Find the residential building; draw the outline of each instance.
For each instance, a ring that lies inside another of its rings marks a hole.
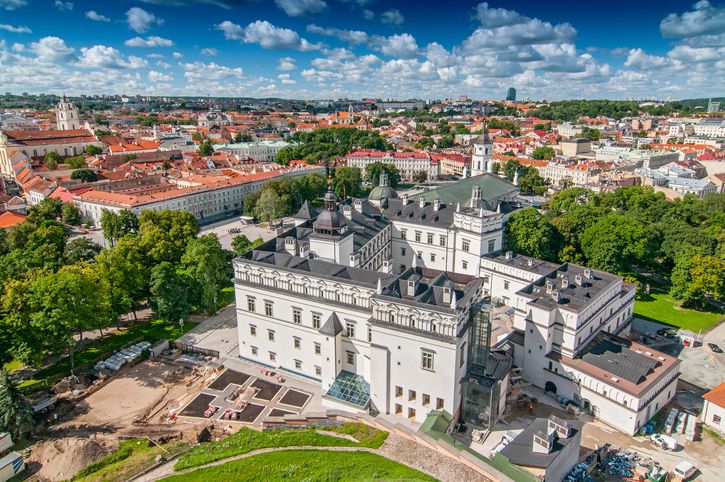
[[[704,403],[702,414],[702,421],[707,425],[717,430],[722,434],[725,434],[725,382],[717,387],[703,395]]]
[[[247,142],[215,146],[215,150],[221,152],[234,154],[238,157],[249,157],[261,162],[274,162],[276,156],[279,151],[286,147],[295,147],[295,144],[282,141],[259,141],[255,142]]]
[[[429,180],[434,180],[438,177],[439,171],[439,165],[438,158],[426,152],[399,152],[367,150],[359,150],[348,153],[345,157],[348,167],[359,167],[364,178],[366,174],[366,169],[369,164],[376,162],[380,162],[394,165],[398,169],[401,179],[407,180],[411,180],[417,172],[422,171],[426,172]]]
[[[579,138],[575,139],[574,138],[570,139],[561,139],[561,149],[562,155],[570,157],[575,157],[580,154],[590,152],[591,148],[591,141],[588,139]]]
[[[440,175],[449,175],[462,177],[465,171],[466,175],[471,172],[471,156],[467,156],[458,154],[439,154],[438,156],[440,167]]]

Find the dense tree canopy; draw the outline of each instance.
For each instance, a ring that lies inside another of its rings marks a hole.
[[[287,165],[292,160],[318,161],[328,159],[333,159],[337,156],[343,156],[354,148],[385,150],[392,150],[392,145],[381,137],[377,131],[365,131],[347,127],[333,127],[328,129],[319,129],[312,132],[297,132],[292,136],[291,141],[301,143],[296,146],[285,147],[277,153],[275,160],[278,164]]]
[[[400,173],[396,166],[392,164],[380,162],[376,162],[366,165],[366,180],[371,183],[374,188],[380,184],[380,175],[383,171],[388,175],[389,185],[391,187],[396,188],[400,180]]]

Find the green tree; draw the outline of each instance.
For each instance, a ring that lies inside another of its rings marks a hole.
[[[89,169],[83,169],[77,170],[72,172],[70,178],[74,180],[79,179],[83,182],[88,183],[97,181],[97,174],[93,171]]]
[[[631,265],[627,263],[626,259],[623,253],[625,246],[621,239],[615,235],[610,233],[593,239],[587,244],[583,244],[584,253],[589,260],[587,265],[592,268],[616,274],[627,271]]]
[[[267,190],[263,190],[255,206],[255,215],[260,221],[268,223],[285,215],[286,207],[286,201],[278,195],[274,190],[269,189]]]
[[[400,179],[400,173],[396,166],[392,164],[379,162],[370,163],[366,168],[366,180],[371,183],[374,188],[380,184],[380,174],[384,171],[388,176],[389,182],[389,186],[395,188],[398,186]]]
[[[556,254],[560,250],[559,242],[556,238],[556,232],[543,215],[533,208],[528,208],[511,215],[505,229],[506,249],[525,255],[549,261],[556,261]]]
[[[86,167],[85,157],[82,155],[73,157],[66,159],[65,164],[66,162],[66,169],[81,169]]]
[[[103,232],[104,238],[110,242],[113,247],[115,242],[120,236],[120,231],[118,214],[115,213],[105,208],[102,208],[99,223]]]
[[[696,250],[689,250],[682,253],[678,258],[672,273],[672,294],[675,299],[691,302],[704,295],[708,294],[719,300],[725,300],[725,260],[709,255],[695,254]]]
[[[561,179],[560,179],[558,183],[561,190],[565,190],[569,189],[574,186],[574,182],[571,176],[566,176]]]
[[[231,241],[231,246],[234,252],[237,256],[241,256],[244,253],[259,246],[265,242],[261,237],[257,238],[253,243],[244,235],[238,235]]]
[[[148,296],[148,283],[150,271],[149,260],[144,251],[141,236],[129,234],[119,240],[115,248],[103,250],[96,258],[97,264],[90,266],[98,272],[98,276],[102,281],[100,289],[104,300],[116,321],[120,315],[127,312],[130,307],[136,319],[135,307]]]
[[[7,246],[9,251],[24,249],[31,234],[36,230],[36,226],[30,222],[26,219],[26,220],[12,227],[8,233],[7,240]]]
[[[101,252],[102,248],[99,244],[93,242],[89,239],[85,237],[80,237],[69,241],[66,245],[64,251],[64,255],[67,264],[74,264],[91,261]]]
[[[186,271],[186,275],[195,285],[196,291],[201,299],[195,301],[198,306],[204,308],[212,304],[222,284],[228,284],[233,275],[231,271],[231,266],[227,261],[227,257],[218,240],[216,234],[212,233],[190,240],[181,261]]]
[[[189,298],[189,285],[183,275],[178,273],[176,268],[169,262],[163,261],[156,266],[151,270],[150,281],[150,290],[151,296],[149,301],[153,310],[158,314],[161,319],[176,323],[180,319],[186,319],[191,312],[192,308]]]
[[[258,201],[261,196],[261,191],[256,191],[251,193],[250,193],[245,197],[244,202],[244,212],[243,210],[245,216],[252,216],[256,218],[256,206]]]
[[[555,156],[555,152],[553,148],[548,146],[540,146],[533,151],[531,155],[532,159],[539,160],[551,160]]]
[[[520,187],[522,192],[530,192],[541,195],[546,192],[545,180],[540,175],[538,170],[534,168],[526,168],[523,176],[520,175],[518,184]]]
[[[31,206],[28,210],[28,216],[25,220],[36,225],[36,226],[47,220],[55,220],[62,216],[62,208],[63,202],[56,198],[50,197],[46,197],[38,204]]]
[[[416,172],[415,172],[412,179],[420,184],[428,180],[428,174],[425,170],[421,170]]]
[[[362,191],[362,180],[360,168],[355,167],[346,167],[348,166],[335,169],[335,177],[333,181],[334,189],[337,196],[341,199],[348,197],[359,197]]]
[[[199,148],[198,152],[200,156],[211,156],[214,152],[214,147],[210,138],[208,138],[204,140],[204,141],[199,147]]]
[[[55,152],[50,152],[45,155],[44,160],[47,168],[53,170],[57,169],[58,164],[62,162],[62,157]]]
[[[237,143],[241,143],[242,141],[242,134],[238,132],[237,132],[235,136],[234,137],[234,142]]]
[[[5,431],[10,433],[14,441],[18,441],[22,434],[29,432],[34,426],[33,411],[30,405],[10,379],[8,372],[5,368],[0,368],[0,426]]]
[[[63,203],[61,210],[62,214],[62,218],[65,223],[69,225],[75,226],[79,226],[82,220],[80,210],[77,205],[72,202]]]
[[[166,210],[159,212],[148,210],[143,210],[140,217],[140,232],[142,236],[142,242],[151,263],[158,263],[166,261],[176,264],[180,261],[189,241],[197,236],[200,230],[197,221],[193,215],[187,211],[176,211]]]
[[[86,146],[85,151],[87,155],[92,156],[99,155],[103,153],[103,149],[100,147],[91,144],[91,145]]]
[[[131,161],[135,159],[138,159],[138,156],[135,154],[129,154],[124,157],[124,163],[127,162]]]

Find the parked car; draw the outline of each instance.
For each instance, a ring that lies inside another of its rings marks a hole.
[[[708,343],[708,346],[713,352],[718,353],[723,353],[723,350],[717,345],[713,343]]]
[[[686,461],[681,461],[675,468],[673,472],[675,476],[680,478],[683,482],[690,478],[697,472],[697,468],[692,464]]]
[[[662,448],[664,450],[669,450],[674,451],[677,447],[677,442],[674,438],[661,434],[652,434],[651,437],[651,441]]]

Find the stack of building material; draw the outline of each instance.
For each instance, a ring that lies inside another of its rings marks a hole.
[[[676,423],[678,412],[679,412],[677,408],[672,408],[666,420],[665,424],[664,433],[667,434],[671,434]]]
[[[677,433],[684,434],[687,422],[687,415],[685,412],[681,412],[678,416],[677,418],[677,422],[675,428],[675,432]]]
[[[696,417],[692,416],[689,416],[688,419],[685,431],[687,441],[694,441],[695,437],[696,427]]]

